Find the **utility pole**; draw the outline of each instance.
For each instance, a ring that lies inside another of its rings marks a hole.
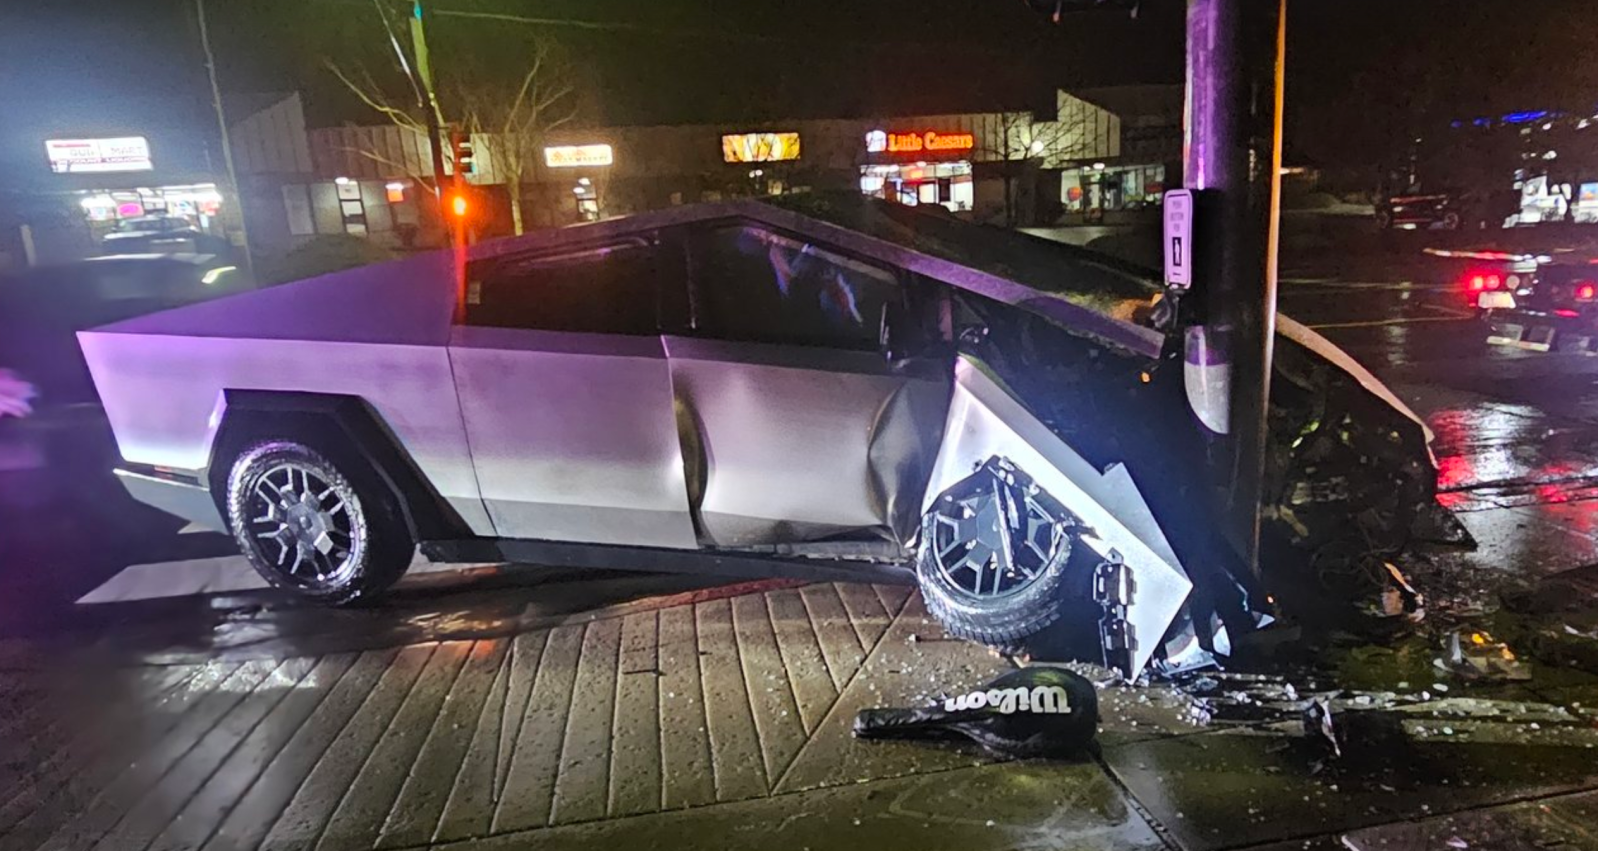
[[[240,191],[230,140],[230,133],[223,106],[212,48],[209,39],[204,0],[195,0],[199,31],[223,153],[228,189],[237,211],[242,247],[242,257],[246,273],[251,282],[255,283],[253,261],[243,200]]]
[[[1202,325],[1189,331],[1189,364],[1197,347],[1206,366],[1221,368],[1225,380],[1216,386],[1226,397],[1223,409],[1199,418],[1219,436],[1214,457],[1218,487],[1224,495],[1221,514],[1226,538],[1257,575],[1261,487],[1265,461],[1266,427],[1275,328],[1286,0],[1188,0],[1185,156],[1185,183],[1195,196],[1197,234],[1193,248],[1195,291]],[[1199,411],[1191,384],[1188,397]]]
[[[446,176],[442,137],[443,121],[434,86],[424,28],[424,10],[421,0],[413,0],[410,26],[415,60],[423,101],[420,105],[425,113],[435,181],[435,190],[441,223],[446,224],[450,220],[446,208]]]

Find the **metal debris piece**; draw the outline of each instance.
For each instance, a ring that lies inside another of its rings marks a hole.
[[[1380,596],[1380,609],[1382,614],[1389,617],[1403,616],[1412,622],[1418,622],[1425,617],[1424,598],[1410,583],[1398,567],[1390,561],[1383,561],[1387,582]]]
[[[1495,639],[1487,632],[1478,630],[1462,634],[1457,630],[1450,633],[1447,643],[1447,668],[1463,678],[1511,681],[1530,680],[1530,674],[1519,661],[1515,654],[1506,644]],[[1443,689],[1434,685],[1439,691]]]
[[[1333,757],[1342,757],[1342,750],[1333,721],[1330,703],[1324,698],[1312,699],[1304,712],[1303,718],[1306,734],[1315,740],[1328,747]]]

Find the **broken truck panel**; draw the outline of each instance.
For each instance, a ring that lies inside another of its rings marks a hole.
[[[1109,661],[1132,678],[1145,667],[1193,586],[1161,532],[1140,492],[1117,466],[1109,474],[1099,472],[1053,432],[999,382],[968,356],[962,356],[955,367],[955,386],[943,443],[928,486],[923,509],[930,508],[938,497],[994,457],[1004,459],[1026,473],[1040,488],[1080,518],[1085,527],[1074,531],[1080,546],[1093,550],[1098,563],[1120,563],[1130,570],[1129,599],[1103,600],[1104,605],[1123,606],[1127,633],[1126,659]]]
[[[1430,451],[1431,430],[1381,382],[1321,336],[1283,316],[1271,396],[1266,478],[1262,499],[1268,529],[1298,550],[1314,553],[1330,545],[1348,545],[1362,551],[1396,552],[1418,537],[1468,543],[1468,533],[1436,503],[1436,467]]]
[[[901,368],[872,353],[668,337],[666,343],[674,393],[695,433],[689,438],[708,459],[695,515],[705,544],[720,547],[747,547],[811,541],[867,530],[908,546],[921,493],[942,428],[949,381],[941,370]]]

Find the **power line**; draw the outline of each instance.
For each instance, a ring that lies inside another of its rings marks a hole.
[[[432,8],[430,14],[434,16],[486,20],[537,26],[555,26],[597,31],[618,31],[671,36],[687,39],[704,39],[749,42],[816,45],[818,40],[815,36],[761,34],[739,31],[674,28],[620,21],[611,22],[565,18],[534,17],[507,13]],[[948,42],[867,41],[826,38],[825,45],[875,49],[896,49],[949,50]],[[1015,47],[995,47],[975,48],[963,47],[961,52],[969,54],[1014,55]]]

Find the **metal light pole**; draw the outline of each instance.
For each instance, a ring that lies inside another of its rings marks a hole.
[[[1260,522],[1259,509],[1265,458],[1266,421],[1275,326],[1286,0],[1188,0],[1185,183],[1195,193],[1197,232],[1194,248],[1195,291],[1200,303],[1207,363],[1229,366],[1229,393],[1224,416],[1210,418],[1223,424],[1216,454],[1218,484],[1224,492],[1225,536],[1257,574]]]

